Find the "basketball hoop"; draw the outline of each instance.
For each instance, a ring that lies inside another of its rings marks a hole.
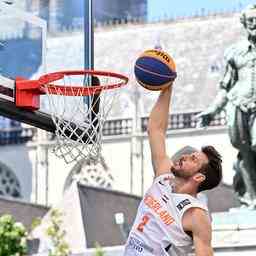
[[[56,128],[55,132],[56,138],[56,144],[53,149],[55,155],[62,158],[68,163],[84,158],[97,160],[101,154],[102,136],[102,132],[103,126],[116,98],[119,94],[120,90],[117,89],[127,84],[129,79],[126,76],[111,72],[88,70],[83,70],[79,71],[64,71],[46,74],[42,76],[37,80],[28,81],[20,79],[16,79],[16,106],[32,110],[37,110],[40,106],[40,95],[47,94],[48,105],[52,120]]]

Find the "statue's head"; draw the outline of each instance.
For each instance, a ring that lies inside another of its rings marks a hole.
[[[256,38],[256,4],[254,4],[246,7],[242,12],[240,18],[241,23],[242,23],[246,30],[248,34],[248,37],[255,40]]]

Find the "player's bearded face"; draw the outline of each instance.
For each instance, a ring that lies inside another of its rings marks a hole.
[[[189,169],[185,167],[184,160],[182,158],[180,159],[174,163],[174,164],[171,169],[171,170],[175,177],[183,178],[184,179],[188,179],[194,175],[195,174],[195,170],[194,172],[190,167]]]
[[[171,170],[175,177],[179,177],[187,180],[194,176],[196,174],[202,169],[204,165],[208,163],[208,157],[202,152],[194,152],[194,153],[182,155],[178,160],[174,162],[173,167],[172,165]]]

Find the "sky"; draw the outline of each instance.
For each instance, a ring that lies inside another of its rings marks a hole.
[[[149,19],[155,19],[166,16],[170,17],[183,16],[189,16],[196,13],[201,13],[203,8],[206,11],[210,10],[211,11],[237,10],[240,10],[250,4],[256,3],[256,0],[198,0],[148,0],[148,15]]]

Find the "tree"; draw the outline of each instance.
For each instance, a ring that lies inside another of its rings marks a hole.
[[[46,233],[51,240],[53,247],[49,252],[49,256],[68,256],[70,253],[70,249],[68,244],[65,240],[66,233],[65,230],[62,230],[61,225],[63,221],[61,220],[62,214],[59,210],[55,209],[52,209],[50,213],[50,217],[51,223],[49,227],[47,228]]]
[[[10,215],[7,215],[7,214],[0,217],[0,255],[3,256],[11,256],[9,255],[21,256],[25,255],[27,251],[27,245],[26,241],[27,233],[25,228],[22,223],[16,222],[14,218]]]

